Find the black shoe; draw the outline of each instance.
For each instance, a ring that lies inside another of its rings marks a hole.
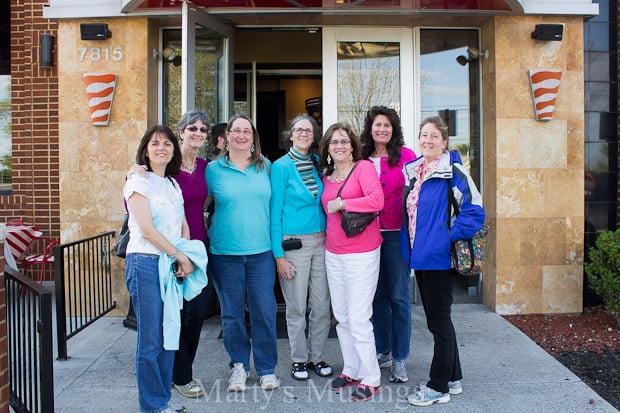
[[[291,373],[291,377],[296,380],[307,380],[309,375],[308,376],[307,364],[304,362],[293,362],[292,365]]]
[[[329,377],[333,375],[333,373],[332,369],[328,364],[323,361],[321,361],[317,363],[316,364],[311,362],[307,363],[307,367],[310,369],[314,370],[314,371],[318,376],[323,377]]]
[[[369,400],[373,398],[380,390],[380,386],[375,387],[361,384],[359,384],[353,393],[351,397],[353,401],[361,402]]]
[[[348,387],[359,384],[361,380],[356,380],[344,374],[340,374],[336,379],[332,380],[328,387],[331,390],[338,391],[343,390]]]

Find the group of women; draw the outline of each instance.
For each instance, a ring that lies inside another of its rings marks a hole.
[[[460,165],[460,159],[449,152],[447,127],[440,117],[427,118],[421,125],[419,158],[405,146],[399,118],[395,110],[379,105],[368,110],[360,140],[347,123],[332,124],[321,138],[318,124],[308,114],[295,117],[283,137],[291,144],[289,151],[273,164],[261,154],[259,135],[250,117],[235,114],[225,127],[225,148],[208,164],[196,155],[206,138],[210,121],[200,110],[186,113],[179,124],[180,146],[164,125],[148,130],[143,138],[123,192],[129,209],[131,244],[141,248],[127,250],[127,283],[134,305],[144,303],[144,289],[131,287],[137,278],[151,279],[151,298],[160,290],[162,277],[178,278],[183,293],[196,289],[195,251],[184,251],[176,240],[182,238],[204,241],[208,251],[207,272],[220,300],[223,342],[230,359],[228,391],[244,391],[250,371],[250,354],[262,390],[272,390],[281,384],[275,373],[277,361],[275,280],[276,272],[286,305],[286,319],[291,355],[291,378],[306,381],[310,372],[325,378],[334,373],[323,357],[333,314],[343,359],[342,372],[328,384],[330,389],[338,391],[353,385],[352,401],[370,400],[380,391],[381,367],[390,367],[389,382],[406,383],[411,329],[409,287],[410,271],[414,269],[435,348],[429,382],[416,387],[407,400],[419,406],[445,402],[462,391],[458,349],[450,315],[454,272],[450,258],[450,241],[469,238],[483,225],[484,215],[478,190]],[[205,314],[204,291],[184,296],[177,354],[152,337],[158,325],[162,338],[160,307],[135,309],[138,321],[137,376],[141,412],[186,411],[169,404],[171,386],[187,397],[200,397],[203,392],[192,376],[192,364]],[[358,235],[348,237],[341,225],[343,212],[376,213],[377,217]],[[162,194],[149,186],[153,173],[159,188],[169,181],[174,189],[176,215],[159,220]],[[460,206],[460,215],[448,218],[447,191],[452,189]],[[213,211],[207,237],[202,212],[210,203]],[[172,260],[179,264],[171,270],[160,263]],[[251,341],[246,326],[246,310],[249,314]],[[145,181],[145,189],[135,183]]]

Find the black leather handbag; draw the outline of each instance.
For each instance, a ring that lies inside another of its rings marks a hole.
[[[358,212],[342,211],[341,214],[341,226],[347,237],[353,237],[363,232],[366,227],[376,219],[377,213],[370,212],[362,213]],[[353,171],[358,164],[357,161],[347,176],[343,184],[338,191],[336,198],[340,197],[342,191]]]
[[[113,253],[117,256],[121,258],[126,258],[126,250],[130,235],[130,232],[128,228],[128,214],[125,215],[121,229],[116,242],[113,248]]]

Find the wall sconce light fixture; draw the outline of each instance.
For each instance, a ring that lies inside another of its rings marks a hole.
[[[170,63],[175,66],[181,66],[181,51],[170,47],[165,47],[161,52],[156,49],[153,49],[153,58],[158,59],[156,58],[161,58],[161,59]]]
[[[105,23],[81,23],[80,26],[80,34],[81,40],[105,40],[108,38],[112,37],[112,32],[108,29],[108,25]]]
[[[50,34],[42,33],[40,35],[40,54],[39,65],[42,67],[53,67],[54,63],[54,42],[55,36]]]
[[[488,50],[480,51],[473,47],[468,47],[467,52],[468,56],[461,55],[456,58],[456,60],[460,65],[464,66],[469,63],[473,62],[477,60],[482,56],[485,60],[488,59],[489,54]]]
[[[530,34],[532,39],[547,41],[561,41],[563,36],[563,24],[539,24],[535,26],[535,30]]]

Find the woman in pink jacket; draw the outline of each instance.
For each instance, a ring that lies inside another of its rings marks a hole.
[[[384,203],[383,191],[372,162],[361,160],[361,143],[348,124],[336,123],[329,127],[320,143],[321,166],[325,168],[323,180],[324,188],[321,201],[327,215],[325,262],[333,312],[338,323],[337,330],[344,366],[341,374],[331,382],[330,389],[338,391],[353,385],[358,385],[350,398],[355,401],[367,401],[379,392],[381,375],[376,356],[376,350],[372,324],[372,303],[378,279],[381,238],[378,220],[374,220],[358,235],[347,237],[341,226],[341,211],[362,212],[377,212],[382,210]],[[338,192],[343,188],[339,197]]]
[[[411,312],[409,288],[410,271],[400,252],[400,230],[403,218],[402,207],[402,199],[405,182],[403,172],[404,164],[416,158],[414,152],[404,146],[404,140],[399,116],[395,110],[384,106],[374,106],[367,113],[364,123],[364,129],[361,135],[362,146],[362,158],[372,160],[380,180],[384,194],[384,207],[380,214],[379,219],[383,240],[381,252],[379,278],[373,304],[373,322],[378,362],[381,368],[391,367],[390,382],[403,383],[409,381],[406,361],[409,355],[411,328]]]

